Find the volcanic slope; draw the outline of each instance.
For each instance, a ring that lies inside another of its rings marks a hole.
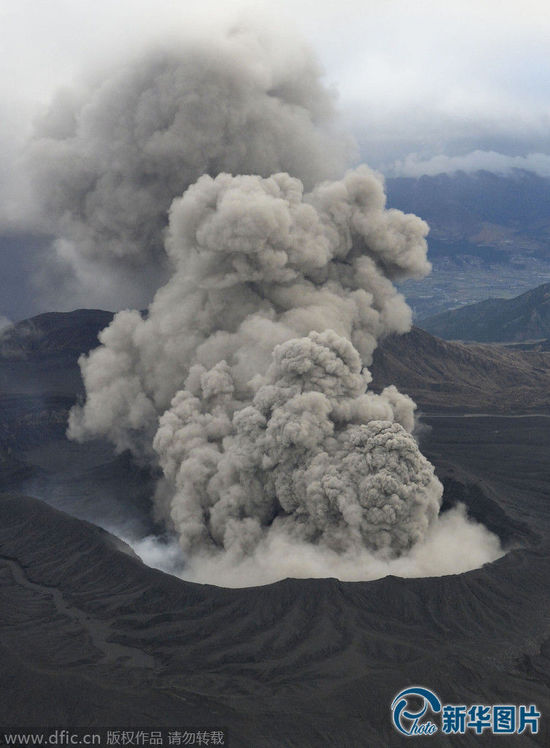
[[[135,727],[202,725],[227,728],[233,746],[390,746],[402,744],[390,724],[389,704],[397,691],[415,682],[430,686],[448,703],[535,703],[544,713],[549,711],[550,597],[547,582],[550,567],[548,543],[515,551],[485,568],[458,576],[405,580],[392,577],[370,583],[343,583],[336,580],[288,580],[264,587],[232,590],[190,584],[145,567],[110,535],[27,497],[5,493],[0,500],[0,581],[3,612],[0,633],[4,677],[0,710],[2,725],[87,727],[130,724]],[[517,738],[517,745],[547,745],[548,733],[544,726],[539,736]],[[472,745],[472,737],[440,737],[438,745]]]
[[[132,462],[127,455],[114,455],[111,445],[101,440],[94,441],[84,447],[68,441],[65,435],[69,410],[83,393],[78,357],[98,345],[98,334],[114,317],[110,312],[84,309],[68,313],[46,313],[18,323],[0,334],[0,490],[15,490],[28,492],[76,516],[133,534],[146,534],[153,529],[149,499],[152,489],[151,476]]]
[[[392,335],[383,340],[375,352],[371,371],[373,375],[373,389],[378,390],[392,383],[413,398],[422,411],[437,412],[498,413],[502,414],[550,412],[550,352],[517,350],[495,345],[471,344],[444,341],[414,326],[410,333],[400,336]]]

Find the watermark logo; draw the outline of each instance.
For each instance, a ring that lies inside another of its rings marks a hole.
[[[434,692],[422,686],[412,686],[398,693],[391,704],[392,719],[395,730],[408,737],[431,736],[439,732],[448,735],[457,734],[473,734],[480,735],[485,732],[493,734],[522,734],[526,732],[538,734],[541,714],[535,705],[519,705],[499,704],[490,706],[479,704],[444,704]]]
[[[423,687],[416,686],[404,690],[397,695],[394,700],[391,707],[393,715],[393,722],[398,731],[408,736],[419,735],[431,735],[438,731],[437,725],[429,720],[421,721],[429,707],[434,714],[441,713],[441,703],[438,697],[431,691]],[[415,712],[410,710],[408,697],[415,697],[420,699],[422,703],[421,709]]]

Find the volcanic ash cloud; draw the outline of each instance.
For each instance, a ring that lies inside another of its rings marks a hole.
[[[369,364],[380,337],[410,330],[411,312],[393,282],[427,275],[427,225],[418,217],[387,209],[382,179],[364,165],[331,182],[343,169],[342,148],[330,145],[323,128],[331,114],[331,97],[321,84],[316,64],[302,48],[280,53],[279,44],[241,30],[217,39],[152,56],[124,68],[80,97],[73,95],[55,103],[31,149],[37,183],[52,187],[41,191],[60,252],[73,263],[77,275],[109,276],[124,297],[121,276],[140,291],[145,280],[158,289],[146,313],[122,310],[100,335],[100,347],[80,361],[87,399],[70,413],[69,436],[80,441],[100,436],[110,439],[118,451],[128,449],[159,472],[154,511],[179,538],[189,578],[239,585],[271,581],[287,574],[371,579],[392,563],[416,555],[415,568],[437,572],[417,549],[449,547],[437,529],[442,487],[413,439],[415,403],[391,386],[378,395],[369,391]],[[451,524],[454,537],[467,520],[457,514]]]
[[[100,337],[102,346],[81,361],[88,401],[71,412],[70,436],[80,439],[101,435],[162,467],[163,477],[157,491],[157,512],[177,531],[185,555],[225,554],[236,564],[276,533],[341,553],[367,548],[388,558],[402,554],[424,539],[438,512],[443,489],[413,438],[414,402],[391,386],[378,395],[368,391],[368,364],[380,336],[409,329],[411,312],[390,281],[426,274],[426,224],[417,217],[386,209],[382,181],[364,166],[335,182],[324,182],[305,195],[301,181],[282,173],[265,179],[257,176],[204,176],[172,204],[166,248],[176,272],[157,293],[145,319],[137,312],[120,312]]]
[[[318,63],[306,47],[239,24],[227,31],[211,29],[207,38],[194,33],[176,43],[153,48],[132,59],[124,59],[104,75],[86,78],[79,86],[60,92],[36,127],[26,158],[33,194],[43,230],[55,235],[54,249],[63,270],[67,289],[78,288],[98,305],[147,304],[155,291],[171,273],[162,242],[170,202],[203,174],[250,173],[266,176],[279,171],[290,171],[310,188],[318,181],[343,174],[350,143],[347,138],[329,138],[327,133],[333,119],[333,94],[323,85]],[[55,286],[58,292],[61,272],[57,269]]]
[[[386,210],[382,183],[364,166],[337,182],[323,183],[304,196],[301,181],[281,173],[266,179],[255,176],[204,176],[172,204],[166,248],[175,269],[171,280],[157,292],[145,319],[136,311],[121,311],[100,337],[102,346],[80,362],[88,396],[85,405],[72,411],[69,433],[78,439],[99,434],[108,436],[119,449],[129,448],[150,458],[153,454],[152,443],[160,415],[168,409],[175,394],[184,387],[186,377],[225,361],[234,383],[235,410],[250,402],[270,364],[275,346],[291,339],[330,329],[353,344],[364,365],[370,363],[379,336],[410,329],[411,311],[389,279],[423,275],[430,269],[426,257],[426,224],[416,217]]]
[[[176,393],[169,411],[163,415],[153,444],[170,487],[170,515],[186,552],[222,549],[240,558],[248,554],[272,532],[283,532],[299,540],[319,544],[338,552],[364,548],[397,556],[423,539],[440,506],[441,487],[406,427],[411,425],[412,403],[391,387],[379,396],[365,393],[366,385],[357,351],[349,341],[330,330],[289,341],[275,347],[272,364],[250,404],[235,411],[233,380],[224,361],[199,376],[194,371],[188,389]]]

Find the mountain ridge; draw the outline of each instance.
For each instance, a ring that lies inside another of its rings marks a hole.
[[[391,335],[380,341],[370,368],[373,375],[372,389],[379,391],[392,383],[414,399],[421,410],[510,413],[550,411],[550,352],[527,350],[477,343],[470,344],[446,341],[418,327],[403,335]],[[7,346],[3,348],[0,338],[0,412],[4,417],[4,432],[12,424],[19,421],[26,406],[34,402],[35,422],[27,417],[25,429],[38,435],[41,428],[64,429],[63,420],[72,404],[84,394],[78,361],[80,355],[99,345],[98,334],[113,317],[112,313],[99,310],[78,310],[71,313],[50,313],[45,320],[44,315],[20,323],[12,328]],[[35,331],[30,344],[28,333],[29,329]]]
[[[506,343],[544,340],[550,338],[550,283],[545,283],[513,298],[493,298],[428,317],[419,321],[418,325],[429,333],[448,340]]]
[[[381,341],[375,352],[371,372],[373,376],[372,388],[378,391],[391,383],[415,400],[420,410],[473,413],[490,412],[504,414],[539,412],[550,412],[550,356],[549,352],[519,351],[499,346],[444,341],[417,327],[413,327],[409,334],[389,336]]]
[[[415,177],[388,177],[386,181],[389,205],[421,216],[431,227],[429,241],[432,257],[446,255],[452,258],[458,254],[477,256],[486,261],[509,262],[511,256],[518,253],[550,260],[550,220],[548,209],[550,202],[550,180],[531,172],[517,169],[506,176],[482,170],[471,173],[460,171]]]

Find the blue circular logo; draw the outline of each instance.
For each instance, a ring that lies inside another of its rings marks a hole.
[[[439,713],[442,706],[440,700],[433,692],[426,688],[419,686],[414,686],[404,690],[397,694],[393,701],[391,706],[394,725],[399,732],[407,736],[433,735],[438,729],[436,725],[429,720],[420,721],[430,707],[433,713]],[[408,704],[408,697],[414,697],[422,699],[422,707],[417,711],[412,711]]]

